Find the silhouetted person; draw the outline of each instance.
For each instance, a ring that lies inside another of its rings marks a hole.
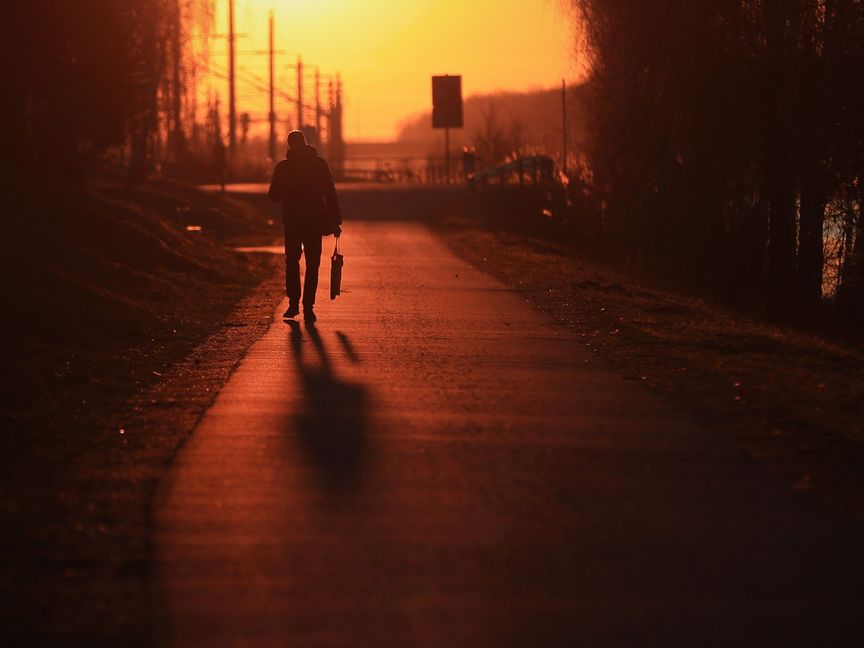
[[[283,316],[290,319],[299,314],[301,291],[299,263],[301,252],[305,255],[306,271],[302,295],[304,319],[309,322],[315,322],[314,307],[322,248],[321,237],[332,234],[338,237],[341,233],[341,217],[334,184],[328,165],[306,141],[304,134],[299,130],[289,132],[286,158],[277,164],[268,194],[272,201],[283,201],[283,219],[285,239],[285,284],[289,305]]]
[[[221,137],[217,136],[214,145],[213,155],[214,163],[219,180],[221,192],[224,193],[226,188],[226,182],[227,160],[226,149]]]

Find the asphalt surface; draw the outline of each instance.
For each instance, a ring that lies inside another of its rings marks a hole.
[[[639,384],[620,375],[584,346],[578,330],[557,325],[499,282],[454,257],[422,224],[393,217],[351,221],[352,201],[346,204],[344,294],[334,302],[327,300],[330,239],[326,239],[316,327],[281,321],[282,303],[272,328],[250,350],[178,457],[162,485],[154,509],[155,602],[162,614],[157,643],[180,645],[321,646],[430,646],[861,645],[864,578],[860,525],[789,489],[737,451],[722,429],[698,425]]]

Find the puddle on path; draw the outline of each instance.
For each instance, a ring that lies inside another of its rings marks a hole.
[[[284,247],[280,246],[252,246],[250,247],[235,247],[233,251],[241,253],[254,253],[275,254],[284,255]]]

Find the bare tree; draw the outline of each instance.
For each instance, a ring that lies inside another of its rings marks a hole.
[[[518,155],[524,143],[524,124],[520,119],[513,117],[506,122],[501,118],[499,108],[496,102],[490,99],[482,113],[482,127],[472,133],[472,138],[479,157],[485,165],[495,164],[514,156]]]

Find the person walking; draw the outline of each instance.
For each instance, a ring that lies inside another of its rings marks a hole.
[[[311,323],[317,320],[314,310],[322,248],[322,236],[334,235],[338,238],[341,234],[341,216],[335,188],[328,165],[307,142],[303,132],[295,130],[289,133],[286,158],[277,164],[268,193],[270,199],[283,204],[282,212],[285,241],[285,289],[290,304],[282,317],[289,319],[298,316],[301,297],[300,269],[299,264],[301,253],[305,256],[306,272],[303,284],[302,299],[304,320]]]

